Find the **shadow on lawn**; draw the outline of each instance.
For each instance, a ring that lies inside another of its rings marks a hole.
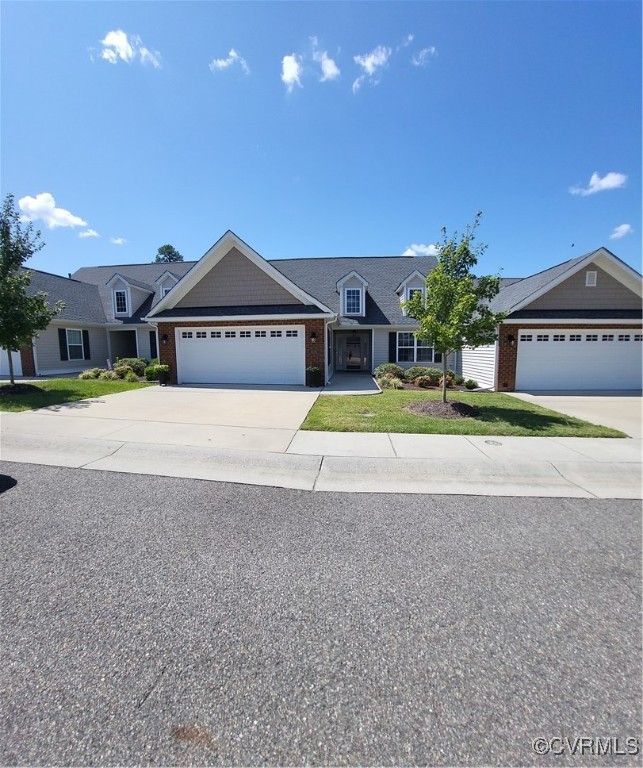
[[[545,431],[553,427],[575,426],[581,424],[581,420],[562,414],[534,413],[534,412],[491,405],[478,405],[480,412],[475,420],[491,424],[500,422],[535,431]]]

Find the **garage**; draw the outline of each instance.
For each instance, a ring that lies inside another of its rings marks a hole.
[[[587,327],[579,329],[520,329],[519,334],[516,375],[516,390],[640,390],[642,385],[642,334],[631,329],[604,329]]]
[[[302,386],[305,382],[305,325],[300,325],[269,326],[223,327],[184,327],[176,329],[177,375],[178,383],[282,384]]]
[[[8,354],[5,348],[0,348],[0,376],[7,377],[9,376],[9,365]],[[12,361],[15,376],[22,376],[22,370],[21,355],[19,351],[12,353]]]

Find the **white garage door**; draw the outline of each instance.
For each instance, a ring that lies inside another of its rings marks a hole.
[[[197,327],[177,329],[177,345],[178,383],[230,383],[253,384],[282,384],[303,385],[305,381],[305,326],[256,326],[225,328],[201,328]]]
[[[640,390],[642,385],[642,334],[626,330],[586,328],[577,330],[526,329],[520,330],[517,363],[516,390],[598,390],[602,389],[627,390]]]
[[[9,365],[7,352],[4,348],[0,348],[0,376],[9,376]],[[22,376],[21,356],[19,351],[12,353],[12,360],[15,376]]]

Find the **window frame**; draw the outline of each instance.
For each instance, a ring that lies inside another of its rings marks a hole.
[[[127,289],[116,289],[116,287],[113,291],[114,301],[114,315],[127,315],[129,303],[128,298],[128,293]],[[123,294],[124,299],[125,310],[118,310],[118,294]]]
[[[434,364],[442,362],[442,354],[436,352],[434,347],[428,342],[424,340],[418,339],[412,331],[396,331],[396,362],[399,363],[425,364],[432,363]],[[400,349],[413,349],[413,355],[411,360],[400,360]],[[418,358],[418,349],[425,350],[430,350],[430,359],[422,359]],[[403,334],[411,337],[413,344],[400,345],[400,336]]]
[[[82,329],[73,328],[65,328],[66,334],[67,354],[68,361],[85,360],[83,337]],[[71,342],[69,335],[71,333],[78,333],[80,338],[80,342]],[[73,348],[80,347],[80,357],[72,356],[71,351],[72,346]]]
[[[363,288],[351,286],[344,288],[344,316],[361,316],[363,313]],[[357,311],[349,311],[349,292],[353,292],[357,295],[359,304]]]

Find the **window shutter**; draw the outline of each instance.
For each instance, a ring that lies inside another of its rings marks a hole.
[[[67,342],[66,331],[64,328],[59,328],[58,331],[59,342],[60,356],[61,361],[65,361],[69,360],[68,355]]]
[[[149,331],[150,349],[150,355],[152,359],[158,358],[158,354],[156,338],[156,331]]]
[[[89,334],[88,330],[82,330],[83,347],[84,359],[89,361],[91,358],[90,345],[89,338]]]
[[[388,361],[392,363],[397,363],[397,332],[389,332],[389,357]]]

